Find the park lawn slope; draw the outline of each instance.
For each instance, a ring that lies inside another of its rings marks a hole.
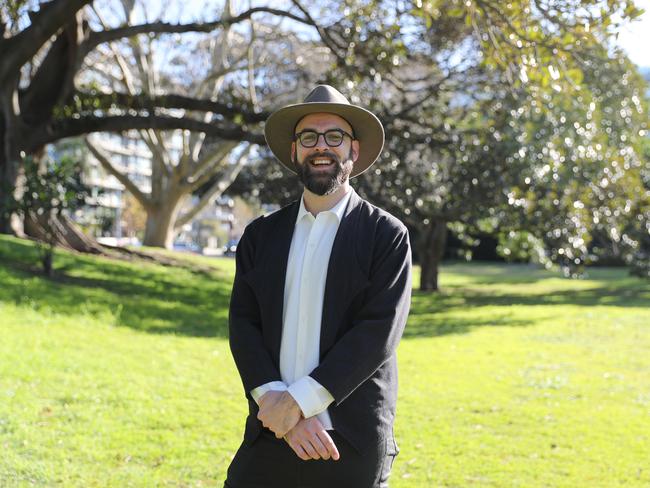
[[[26,241],[0,235],[0,447],[0,486],[221,486],[229,460],[240,443],[246,404],[227,343],[227,305],[234,268],[232,260],[191,257],[187,267],[167,267],[140,261],[129,262],[57,252],[54,280],[45,279],[37,272],[35,247]],[[442,267],[441,294],[414,293],[412,312],[399,350],[400,386],[396,432],[400,450],[390,482],[393,487],[519,486],[523,487],[642,486],[650,485],[650,285],[615,269],[590,270],[587,280],[565,280],[556,273],[515,265],[451,264]]]

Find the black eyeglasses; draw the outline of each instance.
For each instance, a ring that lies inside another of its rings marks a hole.
[[[294,136],[294,140],[299,140],[302,146],[306,148],[311,148],[316,146],[321,135],[324,136],[324,139],[327,145],[331,147],[337,147],[341,145],[345,136],[351,137],[349,138],[354,140],[354,136],[340,129],[331,129],[324,132],[319,132],[312,130],[304,130]]]

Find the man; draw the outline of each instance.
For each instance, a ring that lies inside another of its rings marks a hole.
[[[398,449],[393,434],[397,387],[397,368],[395,350],[403,332],[410,304],[411,276],[411,255],[407,230],[399,220],[360,198],[349,185],[349,179],[369,169],[381,152],[385,135],[381,123],[371,112],[352,104],[331,86],[319,85],[305,98],[305,103],[287,106],[270,115],[265,126],[266,141],[279,162],[298,175],[304,186],[302,199],[247,225],[236,252],[236,272],[230,304],[230,345],[250,406],[243,440],[229,468],[226,488],[276,487],[280,488],[303,487],[372,488],[385,486]]]

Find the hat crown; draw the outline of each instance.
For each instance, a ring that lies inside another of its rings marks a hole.
[[[349,105],[350,103],[345,96],[333,87],[329,85],[318,85],[308,94],[303,103],[336,103]]]

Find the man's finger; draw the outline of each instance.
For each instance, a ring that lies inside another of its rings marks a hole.
[[[307,461],[311,458],[309,456],[300,445],[293,442],[289,441],[287,437],[285,437],[285,440],[289,445],[297,456],[301,459],[305,461]]]
[[[309,440],[312,445],[318,453],[321,458],[327,460],[331,457],[330,453],[326,447],[322,442],[318,436],[314,431],[313,433],[309,433],[310,435]]]
[[[340,460],[340,455],[336,446],[333,440],[329,434],[324,430],[317,430],[316,434],[321,442],[327,450],[331,458],[335,460]]]
[[[300,444],[310,457],[312,459],[316,459],[314,460],[320,459],[320,457],[308,439],[302,439],[300,443]]]

